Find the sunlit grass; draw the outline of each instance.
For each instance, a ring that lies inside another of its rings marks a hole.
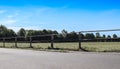
[[[120,42],[82,42],[81,44],[83,49],[90,51],[97,52],[108,52],[106,51],[113,52],[120,52]],[[79,45],[78,42],[70,42],[68,43],[54,43],[54,48],[62,50],[74,50],[74,51],[79,49]],[[33,48],[38,49],[47,49],[51,47],[51,44],[49,43],[32,43]],[[17,43],[17,46],[20,48],[29,48],[30,47],[30,43]],[[5,43],[5,47],[10,48],[15,47],[15,43]],[[1,41],[0,46],[1,47],[3,47],[3,43]]]
[[[83,41],[82,46],[83,48],[90,51],[105,52],[110,51],[112,52],[113,50],[115,52],[120,51],[120,42],[86,42],[88,43],[84,42]]]

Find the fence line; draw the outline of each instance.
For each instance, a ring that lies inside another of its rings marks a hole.
[[[28,36],[27,37],[23,36],[9,37],[4,37],[0,38],[3,42],[3,47],[7,46],[5,44],[7,39],[13,39],[13,42],[16,44],[14,44],[17,49],[18,47],[18,42],[21,42],[17,39],[20,38],[24,38],[24,39],[28,38],[30,40],[28,41],[27,39],[28,43],[30,43],[29,46],[30,48],[34,48],[32,45],[33,41],[34,43],[33,38],[36,37],[41,37],[46,36],[50,36],[50,40],[46,40],[49,41],[50,41],[51,45],[51,48],[54,49],[55,35],[60,35],[58,34],[48,34],[44,35],[40,35]],[[77,40],[78,44],[78,48],[81,50],[82,50],[86,51],[82,48],[81,42],[83,41],[82,37],[82,33],[93,32],[102,32],[115,31],[120,31],[120,29],[112,29],[110,30],[99,30],[87,31],[83,31],[77,32],[78,34],[78,42]],[[25,42],[26,40],[22,41]],[[115,39],[120,39],[118,38],[117,38]],[[112,39],[111,37],[110,39]],[[98,39],[99,39],[99,38],[98,37]],[[106,39],[106,38],[105,37],[105,39]]]
[[[51,38],[50,42],[51,40],[51,48],[54,48],[54,35],[57,35],[55,34],[49,34],[45,35],[40,35],[28,36],[26,37],[30,39],[29,41],[30,45],[30,48],[34,48],[32,46],[33,41],[32,43],[32,39],[33,37],[44,36],[50,36]],[[3,47],[5,47],[5,45],[6,39],[10,39],[14,38],[15,47],[18,48],[17,42],[18,44],[18,38],[26,38],[23,36],[17,36],[15,37],[4,37],[0,38],[1,40],[2,38],[3,43]],[[24,41],[23,40],[23,42],[24,42]]]
[[[120,31],[120,29],[111,29],[107,30],[97,30],[85,31],[80,31],[79,34],[79,49],[84,50],[81,45],[82,38],[81,35],[83,33],[96,32],[105,32],[116,31]],[[110,37],[110,39],[111,39],[111,38]],[[85,51],[86,51],[86,50],[85,49]]]

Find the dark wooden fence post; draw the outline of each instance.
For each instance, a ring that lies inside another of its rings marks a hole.
[[[81,34],[83,33],[79,32],[79,49],[82,49],[81,44],[82,39],[82,35]]]
[[[53,50],[54,46],[54,34],[52,34],[51,37],[51,47]]]
[[[3,38],[3,47],[5,47],[5,38]]]
[[[32,37],[30,35],[30,48],[34,48],[32,46]]]
[[[18,48],[17,43],[17,37],[15,37],[15,47]]]

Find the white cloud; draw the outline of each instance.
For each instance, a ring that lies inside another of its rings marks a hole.
[[[17,22],[17,20],[10,19],[8,20],[0,21],[0,24],[13,24]]]
[[[9,12],[7,12],[4,10],[0,10],[0,15],[1,13],[0,18],[0,24],[7,25],[11,25],[17,23],[19,18],[17,17],[19,14],[16,10],[13,12],[9,10]],[[7,11],[8,11],[8,10],[7,9]],[[6,14],[3,14],[4,13]]]
[[[20,14],[17,12],[15,12],[11,14],[8,14],[6,17],[10,19],[11,18],[18,18],[16,17]]]
[[[25,27],[21,26],[23,27],[15,26],[17,27],[13,26],[15,27],[11,26],[8,26],[9,29],[13,29],[16,33],[17,32],[22,28],[24,28],[26,30],[31,30],[31,29],[35,30],[39,30],[40,28],[36,26],[31,26]]]
[[[2,14],[6,12],[5,10],[0,10],[0,14]]]
[[[13,18],[15,16],[13,15],[8,15],[7,18]]]

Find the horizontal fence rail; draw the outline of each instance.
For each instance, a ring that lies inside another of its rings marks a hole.
[[[116,31],[120,31],[120,29],[112,29],[108,30],[98,30],[86,31],[80,31],[81,33],[90,32],[105,32]]]

